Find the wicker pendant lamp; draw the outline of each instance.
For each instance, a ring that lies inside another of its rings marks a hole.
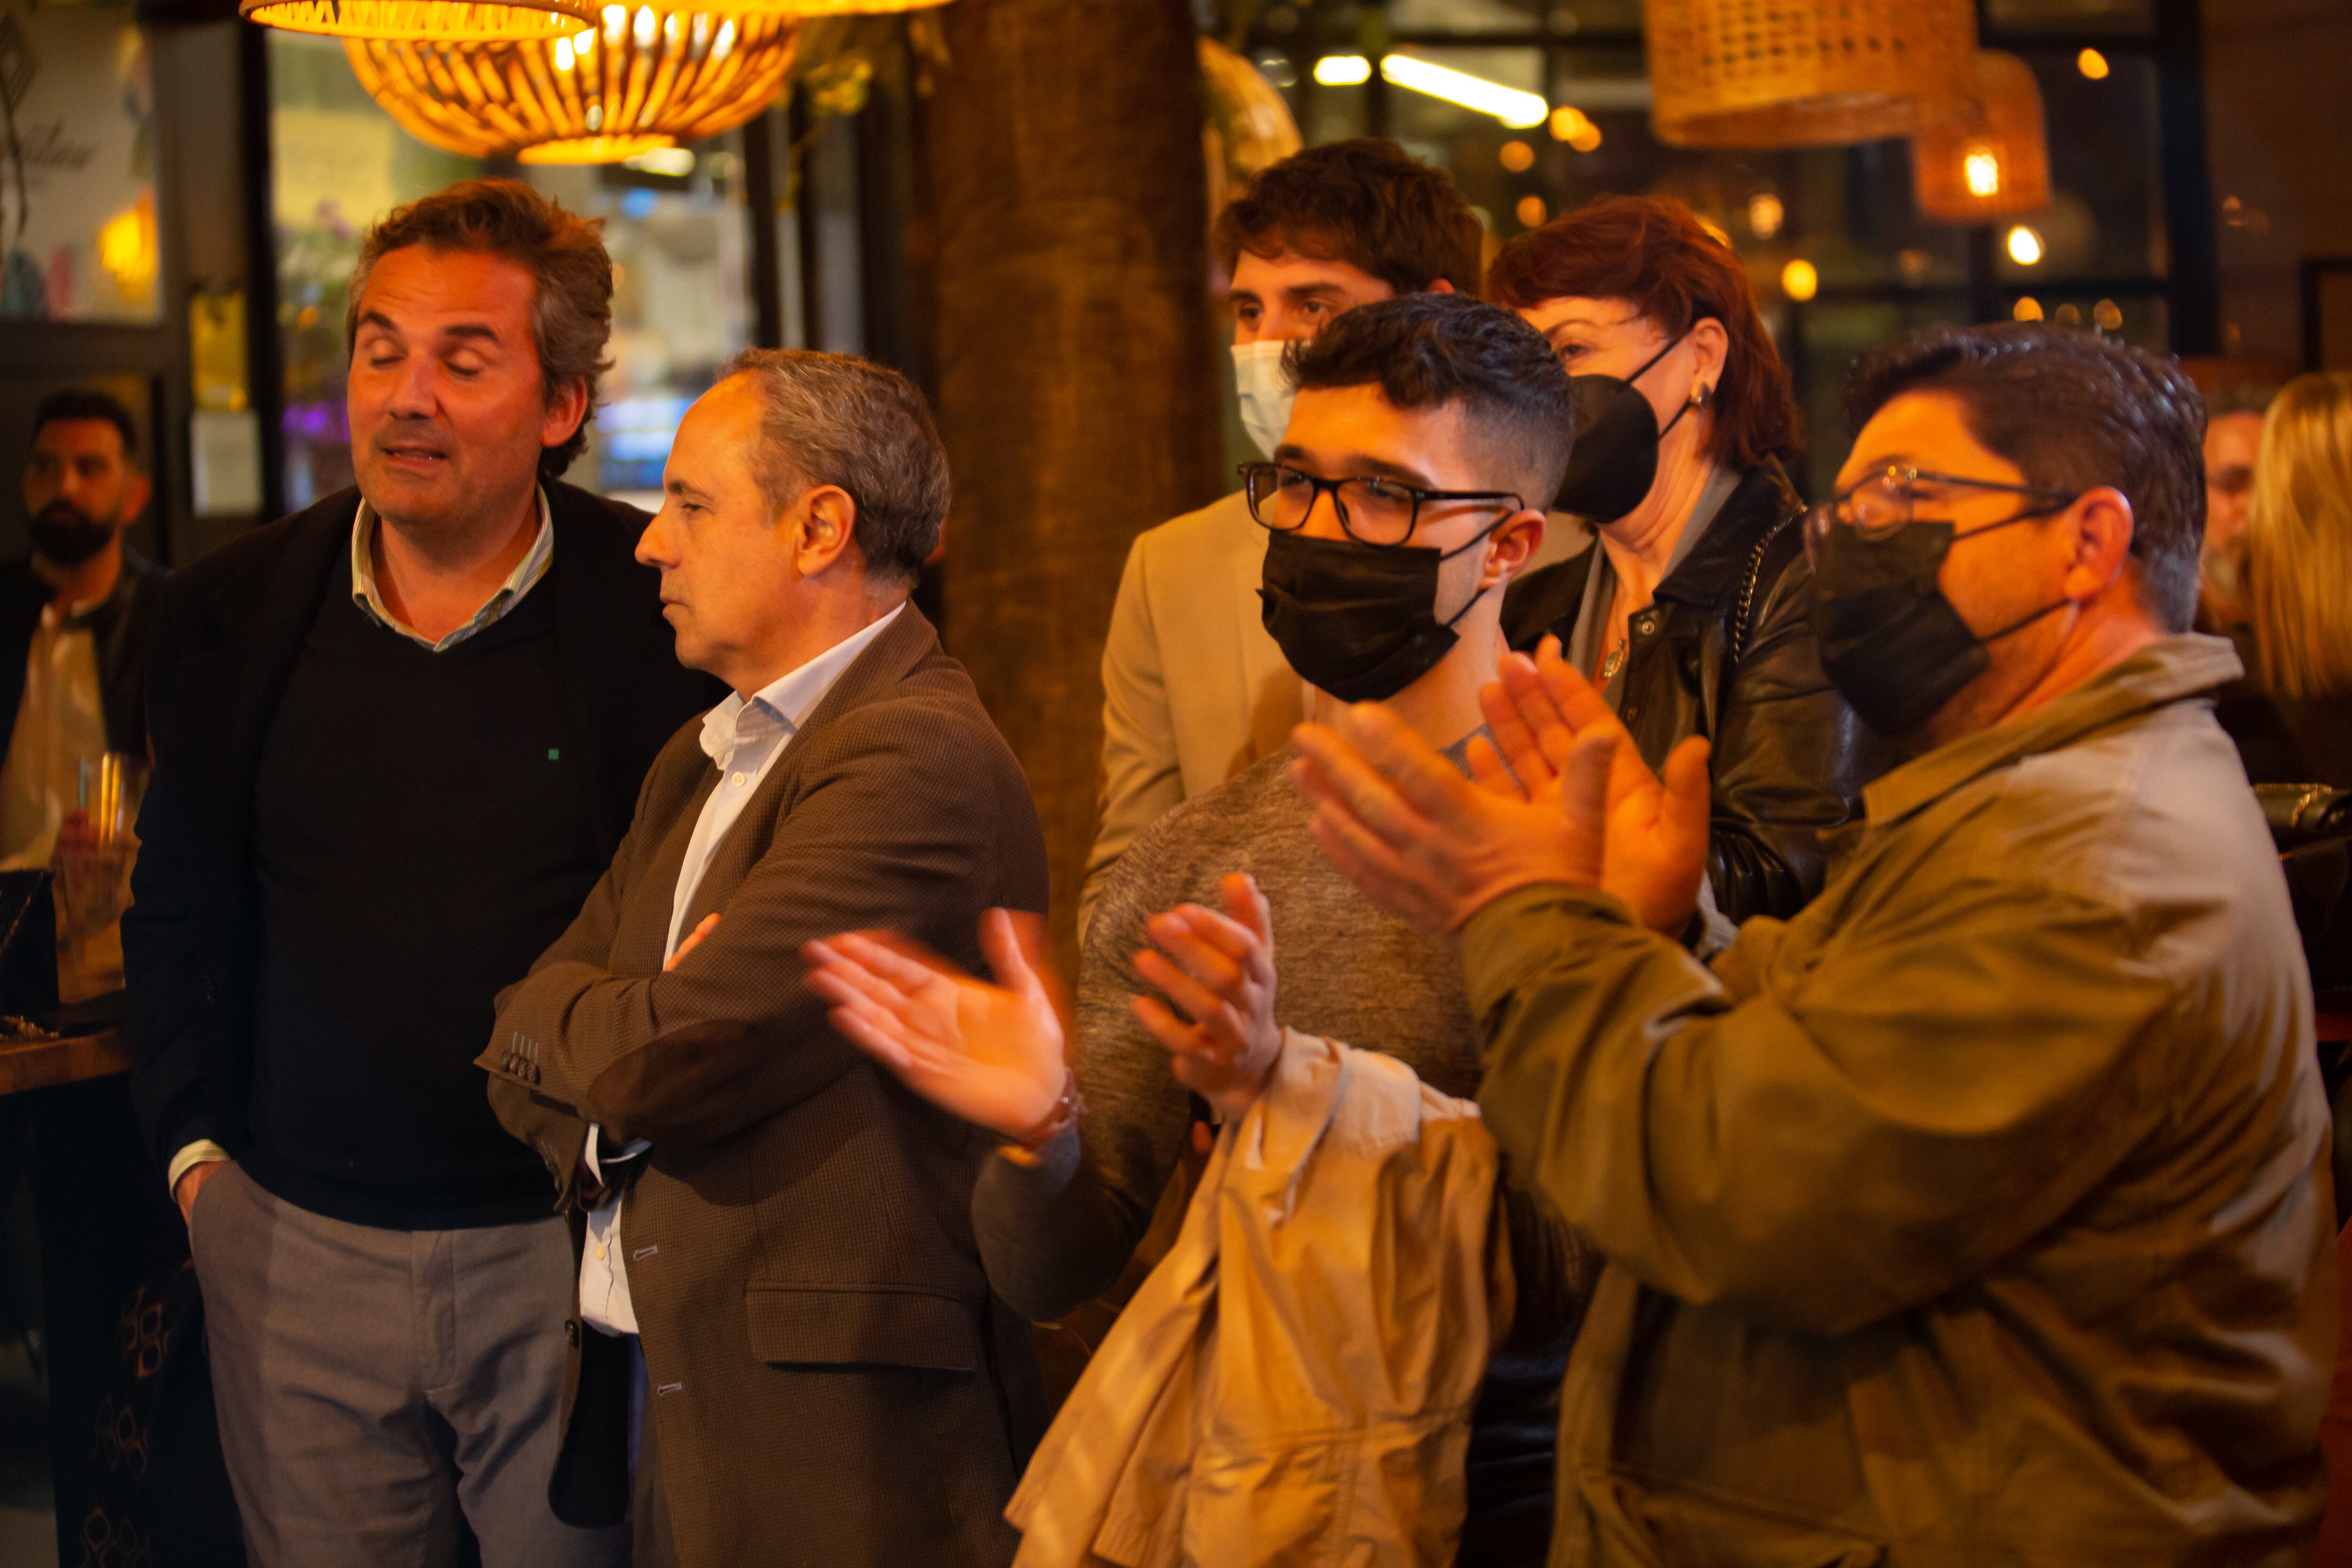
[[[517,4],[475,3],[471,0],[240,0],[239,15],[247,20],[284,29],[352,38],[477,43],[558,37],[577,32],[595,22],[594,0],[518,0]]]
[[[750,121],[777,99],[793,58],[799,23],[784,15],[662,10],[606,5],[596,26],[553,39],[464,46],[352,38],[344,46],[357,79],[394,119],[419,141],[476,157],[510,156],[533,164],[604,163],[709,138]]]
[[[1973,0],[1644,0],[1654,134],[1673,145],[1768,148],[1845,143],[1909,133],[1968,93],[1977,39]]]
[[[1916,198],[1922,216],[1944,223],[1972,224],[2040,209],[2052,200],[2042,100],[2032,68],[2015,55],[1984,50],[1976,56],[1974,92],[1949,112],[1931,119],[1912,140],[1912,165]]]

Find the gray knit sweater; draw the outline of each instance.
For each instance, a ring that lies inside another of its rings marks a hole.
[[[1184,803],[1140,837],[1119,860],[1092,919],[1083,947],[1072,1062],[1087,1110],[1075,1134],[1066,1133],[1034,1168],[989,1161],[975,1193],[973,1214],[980,1248],[993,1289],[1015,1308],[1037,1321],[1059,1318],[1109,1288],[1129,1260],[1177,1165],[1191,1121],[1188,1094],[1171,1074],[1168,1053],[1131,1013],[1132,997],[1156,994],[1132,966],[1149,917],[1186,900],[1222,910],[1218,879],[1229,871],[1252,874],[1270,903],[1280,1023],[1396,1057],[1444,1094],[1474,1099],[1480,1080],[1479,1044],[1455,954],[1372,904],[1320,851],[1307,831],[1312,811],[1286,777],[1294,751],[1286,748],[1214,790]],[[1519,1294],[1510,1343],[1528,1347],[1549,1342],[1575,1319],[1598,1265],[1529,1194],[1506,1187],[1505,1205]]]

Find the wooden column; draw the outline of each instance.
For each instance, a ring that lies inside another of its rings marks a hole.
[[[1100,653],[1125,555],[1137,532],[1215,497],[1218,425],[1210,367],[1201,95],[1193,20],[1185,0],[961,0],[940,12],[951,59],[924,112],[922,172],[934,223],[938,408],[956,480],[946,555],[947,638],[1024,764],[1037,801],[1052,860],[1055,933],[1068,958],[1076,898],[1094,824],[1100,745]]]

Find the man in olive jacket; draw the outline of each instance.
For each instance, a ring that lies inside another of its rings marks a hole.
[[[1487,1043],[1481,1106],[1500,1144],[1609,1258],[1565,1381],[1555,1564],[2294,1564],[2308,1550],[2326,1485],[2316,1436],[2338,1338],[2326,1142],[2307,980],[2270,838],[2208,696],[2239,668],[2227,642],[2184,634],[2196,601],[2200,403],[2177,368],[2077,332],[1938,329],[1864,360],[1853,401],[1866,418],[1833,501],[1809,517],[1823,666],[1867,720],[1930,748],[1867,787],[1867,820],[1817,900],[1793,921],[1751,920],[1708,968],[1669,936],[1688,927],[1707,824],[1704,742],[1686,742],[1656,780],[1592,689],[1557,658],[1506,664],[1496,731],[1534,801],[1472,788],[1367,710],[1304,739],[1322,840],[1374,896],[1458,934]]]
[[[1000,1567],[1016,1542],[1002,1513],[1044,1421],[1027,1323],[993,1299],[971,1230],[971,1185],[997,1142],[906,1091],[830,1027],[797,954],[803,942],[846,929],[895,927],[971,966],[984,910],[1045,910],[1043,837],[1018,763],[908,594],[949,506],[946,457],[918,393],[897,374],[844,356],[757,350],[688,411],[667,462],[665,503],[637,548],[656,567],[680,661],[719,676],[735,694],[673,737],[648,773],[627,838],[573,924],[502,997],[484,1067],[499,1117],[549,1163],[564,1205],[588,1210],[554,1507],[583,1525],[632,1519],[637,1568]]]

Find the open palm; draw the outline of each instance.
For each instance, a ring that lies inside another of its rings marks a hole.
[[[995,909],[982,918],[982,952],[1003,984],[981,982],[943,959],[885,933],[851,933],[805,944],[809,985],[828,1004],[834,1026],[925,1100],[968,1121],[1014,1139],[1045,1123],[1059,1103],[1066,1081],[1066,1027],[1041,963],[1027,952],[1011,912]]]

